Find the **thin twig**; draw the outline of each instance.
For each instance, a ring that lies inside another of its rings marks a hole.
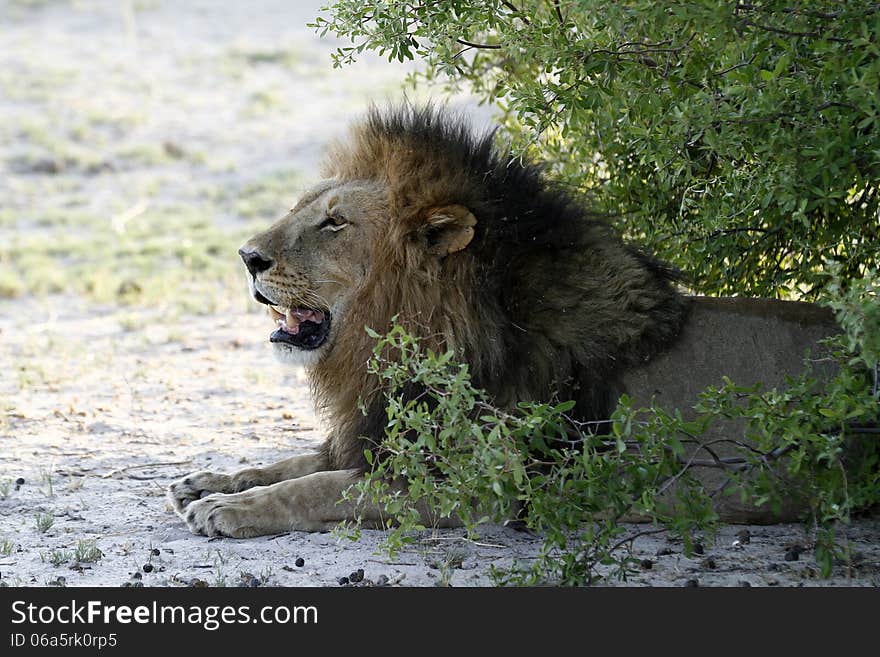
[[[498,44],[482,44],[470,42],[463,39],[457,38],[456,42],[462,45],[477,49],[501,49],[502,46]]]
[[[757,57],[757,53],[754,53],[748,60],[729,67],[718,72],[713,74],[712,73],[713,77],[719,77],[724,75],[732,71],[752,64]]]
[[[806,32],[802,32],[783,29],[768,25],[758,23],[746,18],[741,21],[745,24],[769,32],[786,36],[812,38],[823,38],[833,42],[842,43],[852,43],[851,39],[827,36],[818,31]]]
[[[554,10],[558,21],[560,25],[565,26],[565,20],[562,15],[559,0],[553,0]]]
[[[522,20],[525,25],[530,25],[530,20],[523,12],[510,2],[506,0],[502,0],[502,4],[511,10],[516,16]]]
[[[613,552],[625,544],[632,542],[638,538],[644,536],[668,532],[669,528],[657,528],[653,529],[640,531],[617,542],[610,547],[609,552]]]
[[[500,549],[509,547],[505,545],[482,543],[466,537],[449,537],[437,536],[435,537],[428,537],[421,540],[426,541],[463,541],[481,547],[498,548]]]
[[[158,467],[182,465],[191,463],[193,459],[187,459],[189,460],[170,462],[159,462],[143,464],[133,465],[113,470],[103,475],[102,478],[109,478],[122,473],[140,469],[144,469],[154,467]]]

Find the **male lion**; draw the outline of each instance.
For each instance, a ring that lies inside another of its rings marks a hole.
[[[243,537],[297,530],[325,530],[348,518],[379,523],[382,511],[340,501],[344,492],[365,470],[365,437],[381,438],[386,417],[380,392],[365,367],[375,345],[363,327],[384,331],[395,317],[434,350],[456,349],[469,365],[475,384],[487,391],[498,405],[511,405],[520,400],[575,399],[574,417],[583,420],[605,418],[615,401],[615,376],[628,367],[642,363],[676,339],[689,306],[674,288],[675,272],[626,243],[571,196],[547,183],[537,167],[496,151],[492,134],[476,135],[447,111],[406,106],[383,112],[374,110],[327,157],[322,181],[304,195],[284,218],[246,243],[239,252],[248,270],[251,295],[266,306],[277,326],[269,337],[280,360],[306,366],[318,405],[329,422],[329,437],[320,452],[230,474],[197,472],[170,484],[169,499],[194,533]],[[367,413],[359,411],[358,398],[363,399]]]

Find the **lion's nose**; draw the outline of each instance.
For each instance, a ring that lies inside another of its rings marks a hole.
[[[250,274],[254,276],[259,273],[265,271],[271,267],[273,263],[272,260],[263,256],[256,250],[247,250],[242,247],[238,252]]]

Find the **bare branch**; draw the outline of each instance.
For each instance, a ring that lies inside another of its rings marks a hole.
[[[456,42],[467,47],[477,49],[500,49],[503,47],[498,44],[484,44],[474,43],[463,39],[457,38]]]
[[[754,53],[748,60],[729,67],[720,71],[711,75],[714,77],[719,77],[724,75],[732,71],[752,64],[757,57],[757,53]]]
[[[556,16],[559,24],[564,26],[565,20],[562,15],[559,0],[553,0],[553,4]]]
[[[784,29],[768,25],[758,23],[747,18],[743,18],[741,22],[745,25],[751,26],[769,32],[786,36],[813,38],[824,38],[830,41],[841,43],[852,43],[851,39],[827,36],[820,31],[802,32]]]
[[[528,17],[518,8],[512,3],[506,0],[502,0],[502,4],[512,11],[516,16],[521,19],[525,25],[530,25],[530,21]]]

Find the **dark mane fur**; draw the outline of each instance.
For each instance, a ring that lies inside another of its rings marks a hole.
[[[615,374],[650,357],[676,338],[687,312],[687,304],[675,289],[676,271],[621,240],[610,227],[572,196],[546,180],[539,166],[516,159],[495,147],[494,131],[476,135],[462,118],[442,109],[406,105],[383,111],[373,109],[353,133],[351,140],[337,145],[327,160],[325,175],[342,181],[371,179],[388,188],[390,211],[389,233],[374,247],[374,257],[381,260],[372,285],[361,291],[358,307],[370,309],[348,321],[360,331],[364,323],[382,331],[395,313],[430,340],[442,335],[436,346],[460,348],[471,367],[476,384],[486,389],[501,406],[523,399],[576,399],[575,415],[584,420],[605,418],[615,400]],[[330,450],[341,467],[358,463],[362,449],[359,437],[381,431],[385,416],[378,399],[368,418],[351,416],[351,393],[341,405],[337,377],[328,368],[348,368],[367,359],[372,342],[353,337],[337,358],[328,358],[313,374],[316,391],[331,415],[341,414]],[[477,219],[472,242],[464,250],[439,260],[425,257],[418,241],[428,209],[451,204],[466,206]]]

